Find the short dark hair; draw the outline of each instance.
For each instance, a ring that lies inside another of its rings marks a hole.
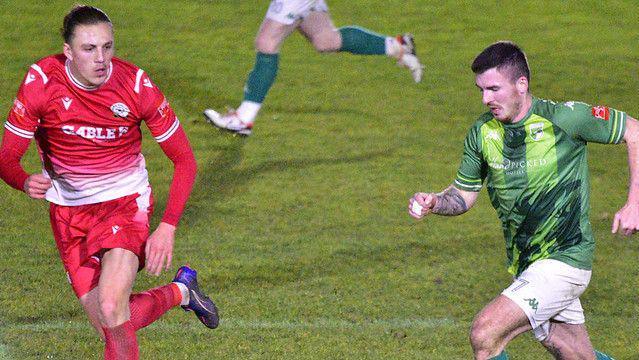
[[[499,70],[505,70],[510,72],[511,79],[515,81],[522,76],[526,77],[530,82],[530,72],[526,56],[519,46],[509,41],[499,41],[489,46],[480,53],[474,60],[471,66],[472,71],[476,74],[481,74],[490,69],[495,68]]]
[[[65,42],[70,43],[74,33],[75,27],[79,25],[91,25],[104,22],[112,25],[110,18],[101,9],[87,5],[75,5],[64,18],[63,23],[63,27],[60,29]]]

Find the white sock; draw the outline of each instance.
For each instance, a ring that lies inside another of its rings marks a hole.
[[[385,42],[385,52],[387,56],[397,58],[399,57],[402,51],[401,47],[401,43],[394,37],[386,37]]]
[[[182,296],[182,300],[180,304],[181,305],[188,305],[190,298],[189,291],[187,287],[183,284],[179,282],[172,282],[177,285],[180,290]]]
[[[241,105],[237,108],[236,112],[238,116],[243,122],[247,122],[252,123],[256,117],[262,105],[263,104],[245,100],[241,102]]]

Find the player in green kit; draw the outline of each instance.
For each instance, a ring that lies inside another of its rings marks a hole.
[[[487,188],[491,202],[502,223],[509,265],[508,270],[514,277],[513,283],[478,313],[473,321],[470,337],[475,359],[509,359],[504,349],[508,342],[520,334],[530,330],[552,355],[559,359],[611,359],[606,355],[594,350],[586,330],[584,314],[579,298],[590,281],[594,247],[594,240],[589,218],[589,180],[586,149],[587,142],[615,144],[626,141],[629,155],[631,182],[627,204],[616,214],[612,229],[629,235],[639,230],[639,168],[636,164],[639,159],[639,123],[623,112],[603,106],[592,106],[578,102],[557,103],[534,97],[529,91],[530,72],[525,54],[518,46],[510,42],[497,42],[487,48],[475,58],[472,67],[483,103],[491,110],[479,117],[467,133],[462,161],[453,184],[440,193],[417,193],[409,201],[409,214],[418,220],[430,213],[451,216],[463,214],[473,206],[483,185]]]

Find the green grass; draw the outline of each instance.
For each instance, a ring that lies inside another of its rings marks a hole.
[[[444,189],[454,178],[467,128],[483,110],[469,65],[475,55],[493,41],[511,38],[527,51],[532,71],[532,92],[540,97],[607,104],[639,116],[636,91],[639,86],[639,57],[637,27],[629,16],[638,12],[636,1],[513,2],[357,0],[329,2],[336,26],[356,24],[381,33],[413,32],[426,68],[423,84],[415,85],[406,71],[384,58],[318,54],[296,33],[283,46],[278,76],[250,139],[239,139],[219,133],[203,122],[200,112],[207,107],[237,106],[254,58],[253,40],[269,1],[136,1],[96,1],[114,20],[118,55],[141,66],[165,92],[190,137],[200,167],[197,183],[178,231],[175,249],[175,264],[188,262],[199,270],[202,286],[213,293],[223,317],[219,330],[206,331],[192,315],[175,310],[138,334],[143,358],[156,359],[452,359],[472,358],[467,332],[475,313],[509,284],[500,226],[484,192],[473,210],[457,219],[432,217],[417,223],[405,213],[408,198],[416,191]],[[99,359],[102,351],[67,283],[49,228],[46,203],[31,200],[1,183],[3,200],[0,215],[0,359]],[[620,359],[639,359],[638,250],[637,239],[612,236],[609,230],[613,214],[624,204],[627,191],[626,147],[591,145],[592,222],[598,244],[592,283],[582,299],[593,344]],[[1,1],[0,6],[0,107],[8,111],[26,69],[39,58],[62,49],[57,30],[72,1]],[[155,224],[164,210],[171,166],[147,133],[143,147],[157,200]],[[550,358],[529,334],[511,342],[507,350],[515,360]],[[135,287],[138,291],[169,281],[173,273],[154,278],[141,274]],[[39,169],[34,146],[22,163],[30,173]]]

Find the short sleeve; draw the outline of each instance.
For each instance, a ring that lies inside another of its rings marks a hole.
[[[616,144],[621,142],[625,132],[627,115],[623,112],[615,109],[604,106],[591,106],[584,103],[571,101],[560,104],[556,114],[556,124],[574,138],[587,142]]]
[[[464,144],[464,149],[462,158],[454,183],[455,187],[462,190],[476,192],[481,191],[483,180],[485,179],[487,172],[486,164],[483,158],[481,151],[480,135],[479,126],[474,126],[468,131]]]
[[[165,141],[173,135],[179,126],[179,121],[170,105],[163,94],[155,84],[150,79],[147,74],[141,72],[136,83],[136,90],[139,91],[140,101],[140,106],[142,117],[145,121],[151,133],[158,143]]]
[[[48,79],[38,65],[32,65],[21,84],[6,121],[5,128],[18,136],[29,139],[33,138],[41,117],[43,105],[46,101],[45,87]]]

